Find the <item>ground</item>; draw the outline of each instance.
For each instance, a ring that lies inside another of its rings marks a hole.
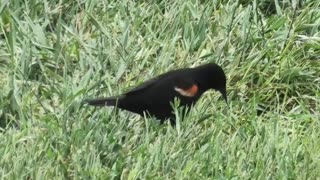
[[[0,176],[5,179],[81,179],[250,179],[317,179],[320,175],[320,35],[320,2],[315,0],[299,1],[276,0],[248,1],[205,1],[187,0],[165,1],[69,1],[11,0],[0,3],[0,87]],[[203,95],[190,114],[181,122],[179,112],[177,126],[162,125],[153,118],[142,117],[112,108],[96,108],[80,105],[84,98],[116,95],[150,78],[173,69],[196,66],[213,61],[223,68],[227,75],[228,106],[222,99],[219,93],[212,91]]]

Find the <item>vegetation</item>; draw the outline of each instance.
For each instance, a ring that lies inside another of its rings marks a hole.
[[[3,0],[0,4],[0,141],[0,178],[7,179],[158,179],[315,179],[320,176],[320,35],[320,1],[313,0],[297,1],[279,0],[243,1],[207,0],[145,1],[93,1]],[[173,128],[169,124],[161,125],[153,118],[145,118],[123,111],[116,111],[112,108],[96,108],[80,105],[83,98],[116,95],[154,76],[172,69],[196,66],[209,62],[217,62],[227,72],[229,105],[228,107],[217,92],[206,93],[185,120],[180,122]]]

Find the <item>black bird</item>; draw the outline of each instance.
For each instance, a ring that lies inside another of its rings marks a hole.
[[[116,106],[121,109],[133,112],[142,115],[146,113],[159,119],[163,123],[166,119],[170,119],[171,123],[175,125],[175,116],[173,112],[172,101],[177,97],[180,101],[180,106],[189,108],[197,102],[197,101],[204,92],[210,89],[216,90],[220,92],[227,103],[226,86],[226,77],[224,72],[220,66],[214,63],[210,63],[194,68],[188,68],[175,70],[165,73],[145,82],[129,91],[119,96],[85,100],[84,102],[90,105],[99,106]]]

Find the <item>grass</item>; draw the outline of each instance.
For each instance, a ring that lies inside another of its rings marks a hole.
[[[317,179],[320,175],[320,47],[320,3],[314,0],[298,1],[209,1],[182,0],[172,1],[73,1],[5,0],[0,3],[0,90],[0,179],[174,179]],[[230,103],[228,109],[218,93],[206,93],[197,104],[191,114],[174,128],[167,124],[162,126],[155,119],[142,117],[123,111],[116,112],[113,108],[94,108],[80,105],[81,100],[91,97],[116,95],[154,76],[172,69],[197,66],[208,62],[215,62],[222,66],[227,74],[228,82],[227,86]]]

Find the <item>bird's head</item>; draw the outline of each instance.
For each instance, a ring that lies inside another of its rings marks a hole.
[[[226,77],[224,72],[222,68],[218,65],[214,63],[210,63],[196,68],[202,82],[201,83],[205,88],[206,89],[213,89],[219,91],[222,95],[225,101],[227,102],[226,85]]]

